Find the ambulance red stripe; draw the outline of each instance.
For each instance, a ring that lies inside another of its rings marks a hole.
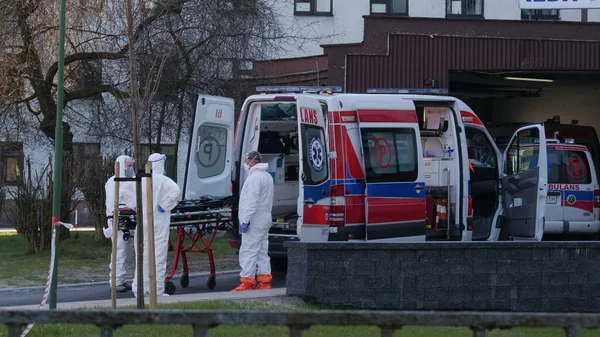
[[[381,123],[418,123],[416,111],[410,110],[358,110],[360,122]]]
[[[561,202],[561,206],[566,207],[570,207],[580,209],[592,213],[594,212],[593,201],[576,201],[575,203],[571,204],[564,200]]]
[[[397,222],[413,221],[426,218],[426,209],[424,199],[418,198],[369,198],[368,205],[368,223],[371,224]]]

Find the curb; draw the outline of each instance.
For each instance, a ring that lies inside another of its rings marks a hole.
[[[189,302],[195,302],[219,300],[220,301],[253,299],[273,297],[279,297],[286,296],[286,288],[274,288],[276,289],[247,291],[239,292],[221,292],[194,294],[186,294],[167,296],[159,296],[157,299],[158,304],[171,304]],[[99,309],[112,308],[111,299],[107,300],[74,302],[63,302],[57,304],[57,310],[87,309]],[[10,310],[38,310],[40,305],[24,305],[22,306],[0,307],[0,312]],[[136,306],[137,302],[137,298],[128,298],[126,299],[119,299],[117,303],[117,308]],[[40,310],[51,310],[47,307]],[[148,303],[147,297],[144,304]]]

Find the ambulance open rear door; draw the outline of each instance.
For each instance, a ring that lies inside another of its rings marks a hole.
[[[329,235],[330,190],[329,160],[324,117],[320,102],[314,98],[303,96],[298,96],[297,101],[299,158],[299,173],[300,179],[299,184],[298,213],[299,217],[297,233],[300,241],[319,242],[327,242]]]
[[[362,154],[365,172],[365,200],[366,240],[383,240],[424,241],[426,232],[426,191],[424,181],[424,164],[422,158],[422,147],[417,117],[414,102],[396,97],[377,97],[375,101],[362,103],[356,105],[359,121],[360,133],[362,141]]]
[[[544,220],[548,177],[546,137],[543,125],[539,124],[520,128],[516,131],[504,153],[504,175],[501,180],[504,215],[503,223],[509,234],[514,240],[528,240],[541,241],[544,229]]]
[[[220,197],[230,195],[231,174],[233,153],[234,121],[234,100],[229,98],[210,96],[200,96],[198,99],[192,137],[188,156],[183,195],[185,200],[196,199],[203,195],[210,195]]]

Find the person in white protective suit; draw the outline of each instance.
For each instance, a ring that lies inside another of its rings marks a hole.
[[[130,231],[130,235],[128,240],[124,240],[123,231],[119,230],[117,237],[116,268],[116,290],[119,292],[124,292],[132,288],[126,283],[127,273],[134,265],[134,231]],[[107,226],[104,230],[105,237],[112,239],[114,225],[118,226],[117,215],[114,214],[115,176],[113,175],[108,180],[105,185],[106,197],[106,214],[108,218],[107,222]],[[119,203],[120,207],[127,207],[135,209],[136,203],[135,182],[119,182]],[[135,173],[134,166],[134,159],[123,154],[116,159],[120,164],[120,171],[119,175],[121,178],[128,177],[134,177]],[[110,273],[109,274],[109,284],[111,284],[112,269],[112,265],[109,264]]]
[[[165,170],[164,165],[167,157],[164,154],[152,153],[147,160],[152,163],[153,206],[154,224],[155,255],[156,273],[157,296],[168,296],[165,292],[165,276],[167,263],[168,245],[170,226],[170,211],[177,206],[180,196],[180,188],[173,180],[164,175]],[[149,294],[148,238],[146,209],[148,210],[146,184],[143,180],[143,205],[144,219],[143,223],[144,231],[144,252],[143,256],[144,292],[145,296]],[[133,280],[132,290],[137,297],[137,273]]]
[[[268,164],[261,162],[261,154],[255,150],[246,154],[244,168],[247,173],[247,178],[242,188],[239,204],[239,219],[242,241],[239,253],[239,262],[242,270],[240,274],[240,285],[231,291],[259,290],[270,289],[272,279],[270,261],[268,254],[268,235],[272,222],[272,208],[274,193],[274,186],[273,177],[267,172]],[[258,266],[258,276],[255,275]]]

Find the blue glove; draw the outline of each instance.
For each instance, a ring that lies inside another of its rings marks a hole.
[[[159,204],[158,206],[158,210],[160,213],[164,213],[165,211]]]
[[[250,224],[242,223],[240,229],[241,227],[241,233],[246,233],[248,231],[249,225]]]

